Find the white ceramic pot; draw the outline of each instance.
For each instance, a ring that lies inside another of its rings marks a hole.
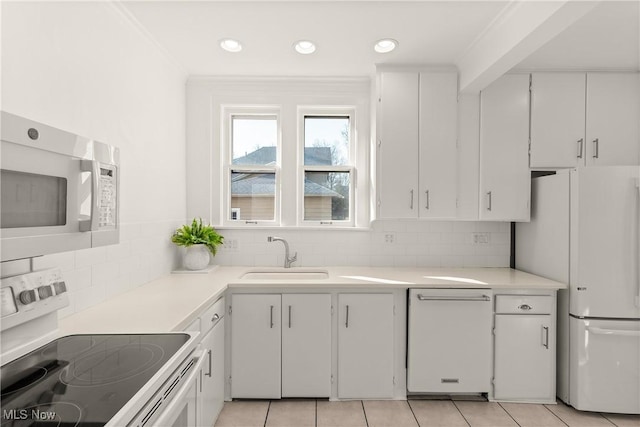
[[[206,245],[202,244],[197,244],[187,247],[186,248],[186,252],[183,261],[185,269],[190,270],[199,270],[203,269],[207,267],[210,261],[210,252]]]

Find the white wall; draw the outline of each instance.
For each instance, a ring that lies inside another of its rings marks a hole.
[[[169,241],[170,232],[186,218],[185,175],[185,91],[186,73],[169,60],[160,48],[151,41],[119,7],[107,2],[2,2],[2,85],[1,108],[6,111],[117,146],[121,152],[121,241],[120,245],[35,258],[34,267],[62,266],[70,286],[71,306],[61,314],[66,315],[102,301],[111,295],[132,288],[169,272],[176,264],[177,251]],[[4,265],[3,274],[15,267]]]

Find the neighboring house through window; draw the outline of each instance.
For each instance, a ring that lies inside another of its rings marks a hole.
[[[278,164],[277,160],[279,127],[277,115],[265,114],[233,114],[229,115],[231,159],[229,167],[230,199],[228,215],[228,219],[232,221],[242,221],[246,223],[271,222],[277,221],[277,201],[280,193],[277,184]]]
[[[301,124],[304,130],[302,143],[303,149],[303,156],[301,168],[303,172],[304,190],[302,222],[313,224],[349,225],[353,224],[353,193],[351,189],[352,176],[354,171],[353,160],[353,145],[351,141],[353,119],[354,114],[352,110],[337,111],[320,109],[301,112]]]

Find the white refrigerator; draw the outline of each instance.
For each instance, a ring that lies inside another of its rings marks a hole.
[[[516,268],[569,284],[568,290],[558,292],[558,347],[557,384],[559,398],[579,410],[635,414],[640,413],[640,166],[616,166],[612,167],[590,167],[564,171],[532,179],[532,202],[531,223],[517,223],[515,236]]]

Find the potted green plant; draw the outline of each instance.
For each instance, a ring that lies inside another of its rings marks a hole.
[[[175,231],[171,238],[172,242],[187,249],[183,259],[184,267],[189,270],[199,270],[203,269],[209,264],[211,255],[215,256],[217,250],[217,246],[223,243],[224,237],[217,232],[211,225],[202,225],[202,219],[193,218],[191,225],[184,225]]]

